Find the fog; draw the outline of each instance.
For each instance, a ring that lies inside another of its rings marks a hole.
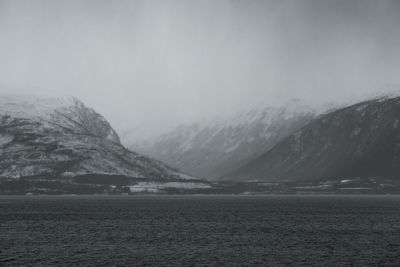
[[[269,1],[220,1],[216,0],[180,1],[156,0],[142,1],[37,1],[0,0],[0,93],[9,92],[76,96],[105,116],[123,137],[130,140],[163,132],[177,123],[226,114],[258,105],[280,105],[292,98],[299,98],[310,106],[328,102],[341,102],[368,94],[377,93],[388,85],[400,84],[400,1],[355,1],[285,0]]]

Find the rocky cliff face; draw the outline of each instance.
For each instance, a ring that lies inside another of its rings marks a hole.
[[[400,97],[384,97],[370,100],[337,110],[328,114],[321,116],[293,134],[281,141],[264,154],[250,163],[225,176],[224,179],[243,180],[279,181],[290,181],[301,180],[305,181],[353,178],[355,177],[362,178],[381,177],[398,179],[400,172]]]
[[[227,119],[216,121],[181,125],[174,130],[146,143],[135,144],[132,148],[180,169],[189,174],[209,179],[215,179],[226,174],[247,163],[261,155],[278,142],[306,124],[316,115],[312,109],[292,100],[287,106],[280,108],[258,108],[244,112]]]
[[[88,174],[122,175],[128,177],[159,180],[191,178],[182,174],[158,161],[128,150],[121,145],[117,134],[107,121],[99,114],[76,99],[65,100],[36,97],[0,97],[0,177],[7,178],[42,177],[62,178]]]

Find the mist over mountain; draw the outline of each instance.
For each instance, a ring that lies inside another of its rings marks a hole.
[[[275,107],[254,108],[229,117],[224,119],[206,120],[201,122],[181,125],[174,129],[155,138],[133,144],[130,148],[160,160],[189,174],[208,179],[214,179],[230,172],[258,157],[278,142],[311,121],[316,115],[317,111],[295,99],[287,102],[285,106],[279,108]]]
[[[0,0],[0,266],[400,266],[400,0]]]
[[[254,107],[281,106],[290,98],[300,98],[310,107],[326,102],[345,102],[354,97],[375,92],[385,83],[399,84],[400,38],[398,31],[400,27],[400,2],[395,0],[337,0],[331,1],[309,0],[268,0],[264,1],[206,0],[197,1],[159,0],[112,1],[108,0],[85,1],[63,0],[53,1],[41,0],[29,1],[1,0],[0,8],[0,92],[38,93],[75,96],[105,116],[111,123],[125,145],[135,140],[125,133],[134,130],[135,138],[158,135],[170,130],[176,125],[198,120],[204,117],[227,116]]]
[[[381,178],[398,179],[400,172],[400,97],[389,96],[376,98],[349,106],[318,117],[307,125],[279,142],[267,152],[246,165],[223,177],[222,179],[272,181],[307,181],[353,179]]]
[[[209,179],[219,179],[231,174],[239,180],[234,173],[275,149],[296,132],[314,123],[329,110],[353,105],[368,96],[380,94],[399,84],[400,40],[400,2],[393,0],[346,0],[324,1],[315,0],[245,1],[225,0],[181,1],[177,0],[149,1],[68,1],[25,1],[1,0],[0,8],[0,94],[45,94],[57,98],[16,104],[5,98],[0,108],[2,119],[1,175],[10,179],[28,176],[75,177],[79,175],[118,175],[140,179],[182,179],[181,172]],[[277,168],[278,160],[273,156],[267,161],[280,177],[287,179]],[[66,104],[57,101],[67,95],[77,96],[79,100]],[[328,145],[321,141],[314,149]],[[288,99],[301,99],[296,104]],[[315,135],[315,142],[323,137]],[[256,178],[251,175],[243,180]]]

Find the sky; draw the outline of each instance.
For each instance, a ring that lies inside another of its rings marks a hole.
[[[158,1],[46,0],[0,0],[0,93],[47,94],[54,96],[75,96],[105,116],[123,137],[132,140],[161,133],[180,123],[207,117],[220,116],[258,105],[283,106],[290,99],[297,98],[309,105],[318,105],[322,103],[347,101],[352,98],[374,93],[389,85],[397,86],[400,82],[400,1],[371,0],[303,0],[241,1],[207,0]]]

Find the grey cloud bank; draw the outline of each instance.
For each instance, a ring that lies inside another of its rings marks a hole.
[[[226,114],[252,105],[279,105],[291,98],[299,98],[311,105],[334,101],[343,101],[375,92],[387,84],[400,84],[400,1],[316,1],[312,0],[294,1],[65,1],[0,1],[0,89],[3,94],[12,91],[22,93],[48,93],[54,95],[74,95],[106,116],[120,133],[128,131],[138,135],[155,134],[177,123],[217,114]]]

